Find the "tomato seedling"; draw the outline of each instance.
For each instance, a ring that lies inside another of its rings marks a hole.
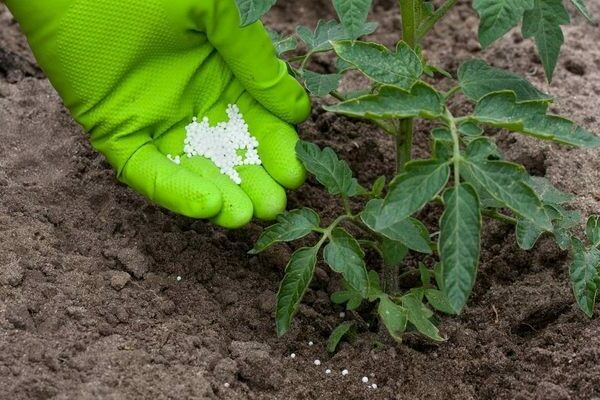
[[[340,21],[319,21],[314,30],[300,25],[292,37],[272,36],[279,55],[295,50],[302,41],[305,54],[288,57],[290,68],[314,96],[333,96],[338,102],[323,108],[333,113],[370,121],[396,139],[396,176],[388,185],[382,176],[368,189],[358,183],[346,161],[340,160],[331,148],[322,149],[309,142],[299,142],[296,153],[306,168],[330,194],[338,196],[345,212],[324,228],[316,211],[306,208],[286,212],[261,235],[252,252],[257,253],[278,242],[294,241],[310,234],[318,234],[314,245],[297,250],[290,259],[277,298],[276,325],[279,336],[285,333],[311,281],[319,258],[342,277],[343,289],[331,296],[332,301],[353,310],[370,301],[390,335],[399,340],[408,328],[436,341],[443,339],[432,319],[434,310],[456,315],[464,309],[475,283],[479,266],[482,218],[492,218],[515,226],[518,246],[530,250],[542,235],[553,236],[561,249],[571,251],[570,279],[578,306],[592,317],[600,276],[600,217],[591,216],[586,227],[587,242],[576,237],[571,231],[580,224],[581,214],[564,206],[572,197],[556,189],[544,178],[530,176],[523,166],[505,160],[485,128],[498,128],[570,146],[593,148],[600,146],[600,138],[571,121],[547,112],[553,98],[516,74],[492,67],[478,58],[464,62],[458,70],[453,89],[443,92],[423,80],[425,76],[443,75],[452,80],[452,75],[425,60],[419,42],[458,1],[448,0],[436,8],[431,0],[399,0],[403,37],[394,50],[358,39],[375,31],[378,24],[366,21],[372,0],[332,0]],[[522,22],[522,35],[535,41],[548,81],[552,76],[563,40],[561,25],[571,22],[562,0],[474,0],[473,6],[480,16],[479,40],[484,48]],[[413,123],[416,118],[432,122],[430,158],[412,160]],[[372,82],[367,91],[344,93],[337,90],[344,73],[357,70]],[[330,51],[337,57],[335,74],[319,74],[308,69],[313,55]],[[275,1],[238,1],[245,24],[257,20]],[[444,207],[437,231],[433,232],[414,216],[432,202]],[[475,106],[470,114],[454,115],[448,106],[459,91]],[[379,273],[365,263],[365,249],[379,253],[384,266]],[[403,267],[403,261],[410,252],[427,255],[417,268]],[[401,290],[398,284],[401,274],[421,277],[414,287]],[[334,349],[348,323],[335,330],[330,347]],[[571,1],[586,18],[591,19],[583,0]],[[368,200],[363,209],[356,211],[351,202],[355,198]]]

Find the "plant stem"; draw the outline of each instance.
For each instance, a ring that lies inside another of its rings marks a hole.
[[[406,164],[410,161],[412,157],[413,135],[413,119],[405,119],[400,121],[400,125],[397,134],[395,135],[396,147],[396,175],[404,172]]]
[[[516,225],[518,221],[514,218],[498,212],[499,211],[484,209],[481,211],[482,215],[483,215],[488,217],[499,221],[502,222],[513,225]]]
[[[392,266],[388,265],[384,265],[383,272],[383,278],[384,286],[383,288],[384,292],[391,296],[395,295],[399,292],[400,288],[400,273],[399,275],[400,266],[398,265]]]
[[[453,155],[454,177],[454,184],[457,185],[460,183],[460,162],[461,158],[460,147],[460,141],[458,131],[455,120],[448,108],[446,108],[446,113],[445,118],[447,123],[448,123],[453,140]]]
[[[418,21],[418,16],[416,12],[416,8],[417,2],[422,0],[399,0],[399,4],[401,13],[402,23],[402,40],[407,43],[410,47],[414,49],[417,44],[417,28],[420,21]]]
[[[416,36],[417,40],[421,40],[435,25],[439,20],[445,16],[450,9],[458,3],[458,0],[446,0],[432,15],[421,23],[417,31]]]

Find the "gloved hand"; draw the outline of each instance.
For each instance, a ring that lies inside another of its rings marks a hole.
[[[238,10],[233,0],[7,0],[8,7],[20,24],[38,61],[76,120],[89,132],[92,146],[104,154],[116,171],[119,179],[165,208],[190,217],[209,218],[221,226],[232,228],[243,226],[254,217],[261,219],[272,219],[286,208],[285,188],[295,189],[305,180],[305,172],[295,155],[296,131],[291,125],[305,120],[310,113],[310,101],[301,86],[289,75],[285,64],[276,58],[270,39],[261,22],[240,29]],[[209,160],[199,157],[181,157],[181,166],[168,160],[165,154],[182,155],[186,127],[194,116],[209,117],[211,125],[227,119],[225,112],[227,104],[237,104],[253,135],[259,140],[258,150],[264,166],[238,166],[242,184],[236,185]]]

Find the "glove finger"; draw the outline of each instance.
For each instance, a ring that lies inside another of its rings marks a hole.
[[[254,165],[242,166],[236,168],[242,180],[240,187],[245,192],[252,202],[254,206],[254,217],[263,220],[273,220],[280,214],[285,211],[287,200],[285,191],[267,172],[263,167]]]
[[[294,127],[275,116],[254,100],[249,94],[246,93],[239,98],[237,103],[249,127],[249,131],[259,141],[258,152],[260,157],[267,172],[281,185],[289,189],[295,189],[302,185],[306,178],[306,171],[296,156],[295,147],[299,139],[298,135]]]
[[[186,169],[170,161],[164,154],[160,153],[153,143],[148,143],[136,151],[129,159],[122,171],[120,179],[125,183],[159,205],[176,213],[195,218],[212,218],[220,212],[223,204],[221,193],[218,187],[209,180]]]
[[[186,156],[181,156],[181,165],[188,170],[210,181],[219,188],[222,198],[222,209],[211,221],[220,226],[231,229],[242,227],[251,221],[254,211],[253,202],[246,193],[227,176],[221,173],[219,169],[209,160],[203,157],[196,156],[189,158]]]
[[[201,16],[198,22],[200,30],[206,32],[207,38],[216,49],[248,92],[274,114],[291,123],[300,123],[310,115],[310,100],[303,88],[288,72],[286,63],[276,57],[274,47],[265,28],[260,21],[243,28],[240,25],[240,18],[238,9],[234,0],[207,0],[202,2],[194,1],[193,7],[196,11],[192,14]]]

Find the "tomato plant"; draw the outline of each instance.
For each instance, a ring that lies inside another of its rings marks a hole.
[[[319,21],[314,30],[300,25],[292,37],[272,36],[279,55],[296,50],[301,41],[304,54],[287,57],[290,68],[313,96],[332,96],[338,102],[324,107],[329,112],[370,121],[396,139],[396,176],[388,185],[382,176],[367,189],[358,183],[347,163],[339,159],[332,149],[300,141],[296,153],[306,168],[330,194],[338,196],[345,212],[324,228],[316,211],[306,208],[286,212],[261,235],[252,252],[257,253],[278,242],[293,241],[316,233],[314,245],[297,250],[291,257],[277,297],[276,324],[279,336],[285,333],[312,279],[319,257],[342,277],[343,290],[332,294],[331,300],[354,310],[364,302],[372,302],[383,324],[396,340],[408,329],[415,329],[432,340],[443,340],[432,318],[434,310],[449,314],[459,314],[467,303],[477,277],[483,217],[514,225],[519,247],[530,250],[542,235],[552,235],[560,248],[571,252],[570,280],[577,303],[584,313],[592,317],[600,275],[600,218],[592,215],[587,222],[586,241],[572,233],[580,224],[581,214],[564,206],[572,197],[556,189],[544,178],[530,176],[523,166],[505,160],[486,129],[492,127],[576,147],[600,147],[600,138],[571,121],[547,112],[553,98],[516,74],[492,67],[478,58],[464,62],[455,77],[425,60],[419,42],[458,1],[448,0],[436,7],[432,1],[399,0],[402,23],[402,39],[394,49],[358,39],[375,31],[378,25],[367,20],[372,0],[332,0],[340,21]],[[552,76],[563,40],[561,26],[571,21],[562,0],[473,0],[473,6],[480,16],[479,40],[484,48],[521,23],[522,35],[535,41],[548,81]],[[430,158],[411,159],[415,118],[432,121]],[[371,81],[369,90],[346,93],[337,90],[344,73],[357,70]],[[238,1],[244,23],[252,23],[273,5],[273,0]],[[335,74],[319,74],[308,69],[313,55],[332,51],[337,57]],[[432,201],[445,208],[434,233],[414,216]],[[473,113],[455,116],[448,106],[459,91],[473,104]],[[450,91],[440,91],[423,79],[440,73],[456,82]],[[409,252],[427,255],[428,263],[411,269],[402,263]],[[384,266],[379,273],[364,262],[367,248],[380,255]],[[420,275],[419,285],[401,290],[398,284],[400,274]],[[591,19],[583,0],[571,1],[586,18]],[[334,331],[333,344],[349,329],[347,323]],[[355,211],[352,200],[367,199],[365,207]]]

